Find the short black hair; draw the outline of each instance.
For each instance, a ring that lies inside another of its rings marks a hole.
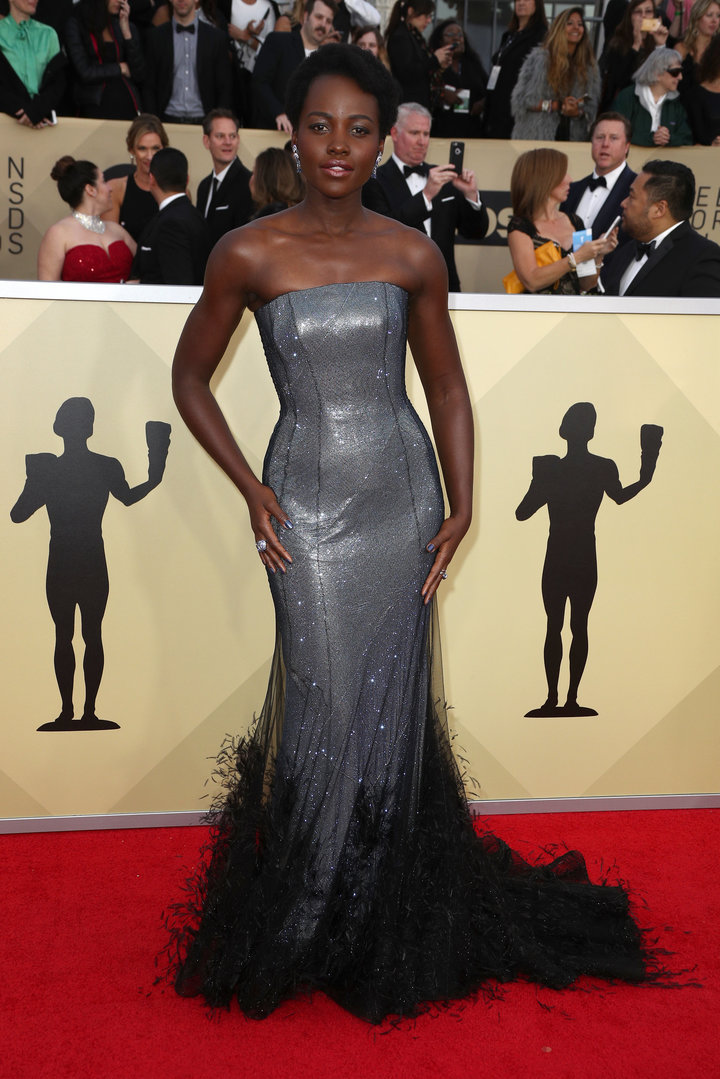
[[[150,171],[161,191],[171,193],[184,192],[186,188],[188,179],[188,161],[184,153],[175,147],[167,147],[158,151],[151,160]]]
[[[345,77],[355,82],[362,91],[376,98],[378,109],[378,117],[381,137],[386,137],[395,121],[397,110],[398,96],[394,80],[384,65],[367,50],[362,50],[353,45],[329,44],[319,48],[300,64],[290,79],[286,95],[286,114],[296,130],[311,83],[320,77],[334,75]]]
[[[642,170],[648,177],[645,184],[645,191],[652,202],[663,200],[667,203],[669,213],[676,222],[688,220],[693,212],[696,186],[694,175],[690,168],[679,162],[654,159],[642,165]]]

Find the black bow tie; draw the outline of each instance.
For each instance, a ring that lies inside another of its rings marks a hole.
[[[649,257],[654,249],[654,240],[647,243],[643,243],[636,241],[636,254],[635,256],[638,261],[645,256]]]
[[[588,188],[591,192],[595,191],[598,187],[607,188],[607,184],[605,176],[601,176],[596,178],[591,178],[588,182]]]
[[[184,32],[191,34],[195,34],[195,23],[193,22],[192,24],[185,26],[178,23],[176,25],[176,33],[180,34]]]
[[[415,173],[423,177],[426,175],[427,169],[426,164],[421,164],[416,166],[404,165],[403,168],[403,172],[405,179],[414,173]]]

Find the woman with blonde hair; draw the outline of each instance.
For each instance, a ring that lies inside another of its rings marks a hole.
[[[158,210],[158,205],[150,190],[150,164],[155,152],[170,145],[167,134],[159,118],[149,113],[142,113],[135,118],[128,128],[126,139],[126,146],[133,166],[128,172],[124,171],[128,166],[113,166],[112,172],[117,174],[108,178],[113,202],[109,210],[102,214],[103,220],[120,223],[137,242],[146,226]],[[123,174],[117,175],[122,168]]]
[[[511,106],[514,122],[511,138],[554,141],[586,141],[596,112],[600,93],[600,75],[591,44],[587,36],[582,8],[574,7],[563,12],[554,19],[544,43],[533,50],[524,63],[511,98]]]
[[[681,55],[683,79],[680,91],[682,99],[688,99],[691,88],[698,82],[699,65],[710,42],[720,29],[720,0],[696,0],[692,7],[686,32],[682,40],[677,42],[674,48]]]
[[[586,288],[577,272],[578,264],[594,260],[598,273],[604,256],[617,245],[617,229],[608,238],[586,241],[573,253],[573,233],[584,228],[582,220],[574,214],[561,212],[560,207],[567,197],[571,180],[568,174],[568,159],[566,154],[551,148],[540,148],[523,153],[516,161],[512,172],[510,189],[513,215],[508,225],[508,244],[515,272],[523,288],[528,292],[553,295],[563,294],[578,295],[596,283],[596,274],[586,279]],[[543,247],[539,258],[535,255]]]

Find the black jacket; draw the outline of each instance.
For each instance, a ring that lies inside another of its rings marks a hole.
[[[22,109],[34,125],[49,117],[52,112],[57,110],[65,89],[66,81],[66,56],[61,50],[48,63],[43,74],[38,94],[32,97],[12,66],[0,50],[0,111],[14,117]]]
[[[197,71],[198,85],[204,114],[217,107],[232,108],[232,74],[227,39],[223,33],[201,20],[196,20],[198,37],[197,52]],[[174,24],[170,21],[148,33],[146,44],[147,74],[143,89],[145,107],[148,112],[164,118],[172,92],[174,53],[173,42]]]
[[[199,212],[204,217],[212,247],[226,233],[245,224],[249,220],[254,208],[249,186],[250,172],[236,157],[210,205],[207,217],[205,217],[205,209],[213,176],[213,172],[204,178],[198,186],[196,205]]]
[[[638,296],[709,297],[720,298],[720,246],[702,236],[693,230],[688,221],[684,221],[653,251],[628,288],[625,296]],[[635,257],[635,245],[628,242],[616,255],[611,264],[603,267],[601,278],[605,293],[618,296],[621,279],[629,264]]]
[[[592,225],[592,231],[593,239],[597,239],[607,231],[617,216],[621,214],[621,204],[627,196],[631,185],[637,174],[626,165],[598,213]],[[571,183],[567,200],[559,208],[566,213],[576,213],[580,201],[588,186],[588,182],[592,177],[592,173],[580,180]],[[617,256],[617,251],[630,239],[620,226],[618,237],[618,249],[605,256],[605,266]]]
[[[305,50],[299,28],[294,28],[290,33],[274,32],[268,35],[257,56],[252,78],[252,91],[254,126],[258,128],[276,129],[276,117],[286,112],[285,99],[286,89],[291,76],[305,57]]]
[[[172,202],[158,213],[147,226],[140,239],[131,272],[132,278],[139,278],[142,284],[189,285],[202,285],[210,244],[204,220],[185,195]]]
[[[401,22],[388,39],[387,48],[392,74],[401,86],[401,102],[416,102],[430,109],[433,102],[432,86],[435,75],[439,72],[440,66],[434,54],[429,51],[422,37],[407,26],[405,22]]]
[[[75,73],[75,100],[81,116],[88,107],[97,108],[101,102],[104,84],[107,79],[122,78],[137,104],[137,111],[142,111],[142,102],[138,84],[142,83],[146,74],[145,60],[137,29],[130,23],[132,37],[127,41],[123,36],[117,18],[111,18],[111,30],[117,46],[118,58],[117,63],[103,63],[97,52],[96,45],[101,48],[102,42],[93,43],[93,37],[83,23],[73,15],[67,22],[65,28],[66,50]],[[129,65],[131,79],[122,75],[120,65],[123,61]]]
[[[425,232],[424,223],[427,217],[431,216],[431,237],[440,249],[447,265],[450,291],[459,292],[460,286],[454,255],[454,242],[456,230],[467,239],[480,239],[486,234],[488,226],[488,214],[484,206],[476,210],[471,207],[467,199],[451,183],[444,185],[432,201],[432,211],[428,213],[423,193],[411,195],[406,179],[392,158],[378,169],[376,179],[368,181],[363,191],[363,202],[368,208]]]
[[[514,123],[510,103],[512,91],[518,79],[520,70],[529,53],[543,40],[546,32],[541,25],[511,34],[508,30],[503,36],[499,48],[492,58],[492,65],[500,65],[500,72],[493,90],[487,92],[483,121],[483,134],[485,138],[502,139],[510,139]]]

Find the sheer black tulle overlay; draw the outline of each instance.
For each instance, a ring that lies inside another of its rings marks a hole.
[[[654,980],[658,976],[621,886],[589,883],[583,856],[571,851],[543,866],[530,865],[493,835],[477,835],[448,733],[435,604],[423,605],[420,590],[433,558],[425,548],[443,520],[442,494],[431,444],[404,391],[406,294],[395,285],[367,282],[303,290],[280,297],[257,312],[258,324],[280,403],[280,416],[266,457],[264,475],[295,527],[282,538],[294,558],[290,569],[270,576],[278,633],[265,705],[249,735],[224,745],[217,766],[224,787],[209,816],[211,836],[187,895],[169,911],[169,968],[179,994],[203,996],[213,1008],[237,1001],[247,1015],[260,1018],[300,992],[323,990],[347,1010],[376,1024],[389,1016],[408,1016],[522,976],[561,989],[585,974],[634,982]]]

